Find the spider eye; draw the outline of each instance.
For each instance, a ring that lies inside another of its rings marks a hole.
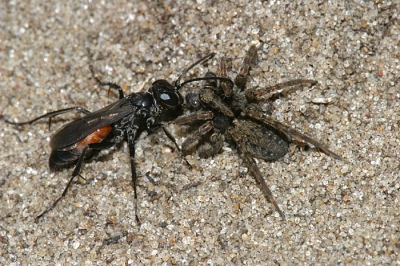
[[[198,108],[200,106],[200,102],[198,94],[194,93],[187,93],[185,98],[187,103],[189,103],[191,107]]]
[[[161,108],[166,109],[172,109],[183,104],[183,100],[181,95],[180,94],[175,88],[175,87],[166,81],[164,80],[158,80],[153,83],[152,88],[152,92],[156,102],[159,104]]]

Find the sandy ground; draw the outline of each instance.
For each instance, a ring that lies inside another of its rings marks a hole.
[[[1,122],[0,141],[0,265],[149,265],[225,265],[356,264],[360,265],[399,264],[399,153],[400,45],[399,7],[395,2],[381,1],[291,1],[204,1],[78,1],[0,1],[0,111],[7,118],[24,121],[50,111],[73,106],[96,110],[113,102],[117,96],[98,86],[92,78],[88,66],[92,63],[101,79],[120,83],[127,93],[147,90],[154,79],[175,80],[184,68],[206,53],[217,52],[216,58],[208,66],[215,71],[220,56],[226,56],[232,63],[232,78],[251,43],[261,43],[259,66],[253,69],[250,86],[266,86],[293,79],[304,78],[319,80],[317,85],[272,100],[273,117],[325,143],[344,158],[337,160],[317,151],[292,148],[294,152],[275,162],[257,162],[287,218],[284,222],[261,192],[254,178],[244,166],[235,148],[226,146],[223,152],[211,158],[201,159],[195,154],[186,157],[196,167],[189,171],[170,142],[161,131],[151,135],[144,134],[137,140],[136,159],[139,181],[139,206],[142,223],[140,227],[135,223],[133,193],[127,145],[119,145],[84,165],[81,179],[74,183],[67,195],[54,210],[36,224],[33,219],[59,196],[68,181],[72,167],[53,173],[48,169],[49,139],[64,122],[59,120],[49,129],[46,121],[19,128]],[[185,138],[185,133],[177,126],[169,125],[180,144]],[[205,75],[207,68],[201,66],[192,72],[192,77]],[[157,183],[153,184],[144,175],[149,171]],[[68,120],[78,116],[70,113],[62,117]]]

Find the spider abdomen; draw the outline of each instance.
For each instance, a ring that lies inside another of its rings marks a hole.
[[[257,123],[248,119],[236,119],[234,122],[234,126],[230,129],[231,134],[240,133],[241,137],[241,142],[244,149],[254,157],[268,161],[276,160],[282,157],[288,153],[288,143],[283,136],[274,130],[271,129],[265,125]]]

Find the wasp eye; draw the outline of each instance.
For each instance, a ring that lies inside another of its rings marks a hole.
[[[158,80],[153,83],[152,88],[152,92],[157,104],[159,104],[161,108],[166,109],[171,109],[176,107],[182,105],[183,101],[183,99],[179,92],[175,89],[175,87],[166,81],[164,80]]]

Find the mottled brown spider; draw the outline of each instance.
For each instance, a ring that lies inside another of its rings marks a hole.
[[[200,89],[198,93],[187,93],[186,102],[198,111],[176,118],[175,123],[179,125],[189,124],[198,121],[205,121],[182,143],[182,153],[187,154],[193,152],[196,147],[200,157],[206,158],[212,156],[221,151],[224,141],[233,143],[242,157],[246,165],[254,175],[261,186],[263,192],[267,198],[273,205],[283,219],[285,217],[275,200],[258,167],[254,158],[270,161],[283,157],[288,151],[289,143],[304,146],[312,146],[337,160],[342,158],[332,151],[325,145],[273,119],[263,111],[257,102],[270,99],[274,92],[295,86],[308,85],[314,86],[318,82],[314,80],[300,79],[288,81],[264,88],[245,89],[250,69],[256,65],[258,60],[257,47],[254,45],[249,48],[239,72],[235,79],[235,86],[233,87],[228,83],[211,81],[208,86]],[[215,74],[209,72],[206,76],[228,77],[226,59],[222,57],[219,71]]]

